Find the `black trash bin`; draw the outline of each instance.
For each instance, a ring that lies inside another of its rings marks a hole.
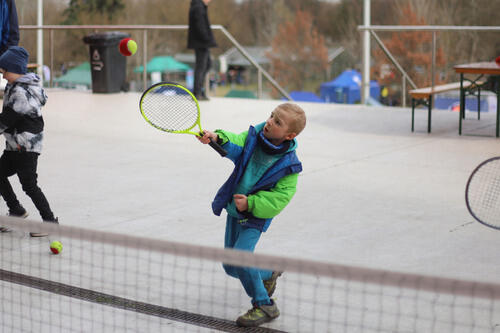
[[[119,52],[119,44],[122,39],[130,36],[129,34],[118,32],[103,32],[99,33],[93,33],[88,35],[83,38],[84,42],[89,45],[89,49],[92,81],[92,91],[95,93],[110,93],[119,92],[126,89],[126,57]]]

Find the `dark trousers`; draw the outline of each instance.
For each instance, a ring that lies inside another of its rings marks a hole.
[[[55,219],[48,202],[42,191],[37,184],[37,162],[39,154],[32,152],[25,152],[5,151],[0,158],[0,193],[4,199],[10,211],[18,211],[22,207],[17,198],[8,179],[12,175],[17,174],[23,190],[32,200],[44,221],[54,221]]]
[[[210,52],[208,48],[196,48],[195,51],[195,55],[196,61],[195,66],[194,81],[194,85],[193,94],[197,97],[201,96],[205,96],[203,89],[204,84],[206,75],[208,72],[211,66]]]

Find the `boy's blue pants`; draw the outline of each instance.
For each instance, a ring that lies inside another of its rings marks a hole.
[[[240,279],[241,282],[248,296],[252,298],[252,304],[259,306],[265,304],[271,304],[265,288],[263,282],[271,277],[272,271],[255,268],[234,266],[223,264],[224,269],[229,276]],[[225,237],[225,248],[231,248],[246,251],[253,252],[261,234],[260,230],[243,226],[239,223],[237,219],[228,215],[227,217]]]

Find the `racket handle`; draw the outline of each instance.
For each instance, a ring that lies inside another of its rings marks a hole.
[[[227,155],[227,151],[221,146],[211,138],[210,139],[209,145],[221,155],[221,157],[225,157]]]

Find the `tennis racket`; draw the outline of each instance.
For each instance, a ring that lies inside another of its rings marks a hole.
[[[142,95],[140,99],[140,110],[143,117],[149,124],[155,128],[166,132],[173,133],[191,134],[200,137],[204,134],[201,126],[199,103],[191,92],[186,88],[178,84],[170,82],[160,82],[149,87]],[[210,138],[209,145],[214,149],[222,156],[227,156],[227,151]]]
[[[487,160],[478,165],[471,174],[467,183],[465,196],[467,208],[473,217],[479,222],[487,226],[500,230],[500,157],[495,157]]]

